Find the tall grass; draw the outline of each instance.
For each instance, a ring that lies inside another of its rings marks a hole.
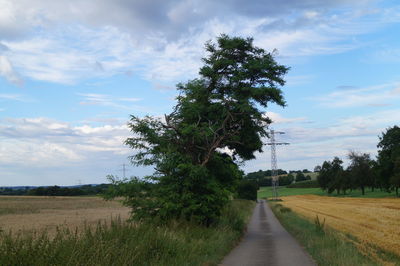
[[[32,234],[26,235],[0,232],[0,265],[216,265],[239,239],[245,227],[246,222],[252,211],[254,205],[251,201],[235,200],[225,209],[221,219],[218,223],[209,228],[182,221],[174,221],[162,226],[148,223],[137,224],[124,222],[119,219],[114,220],[109,224],[100,222],[94,230],[88,227],[82,232],[74,231],[67,229],[59,230],[53,239],[44,233],[39,235]]]

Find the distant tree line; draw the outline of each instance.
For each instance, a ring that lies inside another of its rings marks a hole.
[[[288,172],[284,170],[280,169],[277,169],[277,173],[279,181],[279,185],[282,186],[286,186],[291,184],[295,181],[296,182],[300,182],[304,181],[311,180],[311,176],[306,174],[310,173],[312,172],[306,169],[302,170],[291,170]],[[259,187],[264,186],[272,186],[271,171],[272,170],[265,170],[267,171],[260,170],[256,172],[251,172],[246,175],[244,179],[250,180],[256,183]]]
[[[370,155],[366,153],[358,153],[353,151],[348,154],[348,158],[351,162],[346,169],[342,166],[343,162],[340,158],[336,157],[331,161],[324,161],[319,168],[318,182],[321,188],[329,193],[336,191],[339,194],[345,194],[349,190],[360,189],[363,195],[368,187],[372,190],[377,189],[389,192],[395,191],[397,196],[399,196],[400,178],[400,128],[396,126],[387,129],[379,138],[378,149],[378,155],[376,160],[371,159]]]
[[[12,188],[0,188],[0,195],[21,195],[44,196],[74,196],[91,195],[95,195],[100,194],[106,191],[111,184],[101,184],[99,185],[85,185],[74,187],[69,187],[51,186],[32,188],[26,187],[16,188],[18,189]]]
[[[0,195],[8,195],[15,196],[22,195],[26,195],[28,191],[31,188],[27,187],[14,188],[8,187],[0,187]]]

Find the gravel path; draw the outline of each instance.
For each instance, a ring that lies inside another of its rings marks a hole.
[[[257,266],[261,265],[278,266],[297,266],[316,265],[311,258],[292,236],[283,228],[271,210],[267,203],[260,201],[256,206],[254,211],[246,233],[243,239],[236,248],[231,251],[224,259],[221,265],[228,266]]]

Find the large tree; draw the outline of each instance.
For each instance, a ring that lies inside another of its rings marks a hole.
[[[369,186],[373,187],[375,183],[375,177],[374,173],[373,168],[374,163],[369,154],[363,153],[357,153],[353,151],[348,154],[348,158],[350,159],[350,164],[347,170],[349,173],[352,180],[352,184],[356,187],[361,189],[363,196],[365,193],[365,187]]]
[[[380,141],[378,144],[379,151],[378,152],[378,166],[377,166],[379,174],[379,184],[388,190],[391,188],[395,189],[398,196],[398,189],[400,186],[400,127],[394,126],[389,128],[379,137]]]
[[[135,179],[116,190],[114,195],[126,195],[126,201],[133,209],[134,218],[153,216],[164,219],[182,217],[208,224],[217,219],[222,208],[228,200],[237,180],[243,176],[236,163],[254,158],[254,152],[262,150],[262,138],[267,136],[266,127],[272,122],[265,114],[265,109],[270,102],[284,107],[285,103],[280,87],[285,83],[283,77],[289,69],[277,63],[272,54],[254,46],[251,38],[230,37],[223,35],[218,38],[216,43],[210,42],[206,44],[207,57],[203,59],[204,65],[200,70],[198,78],[177,86],[180,94],[177,98],[177,103],[172,112],[163,119],[150,117],[140,118],[132,116],[129,126],[134,135],[125,141],[136,152],[131,158],[134,165],[153,165],[156,173],[144,180]]]

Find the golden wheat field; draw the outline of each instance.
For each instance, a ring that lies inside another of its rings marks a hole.
[[[356,237],[359,242],[359,248],[375,246],[400,256],[400,198],[346,198],[328,197],[312,195],[292,196],[282,197],[283,205],[290,208],[300,215],[313,220],[318,216],[320,220],[326,219],[326,226],[331,227],[342,232],[350,234]],[[364,252],[371,252],[370,249]]]
[[[98,197],[51,197],[29,196],[0,196],[0,230],[7,232],[34,232],[32,231],[40,232],[47,231],[49,235],[53,235],[57,229],[67,228],[72,230],[81,229],[85,226],[91,226],[95,225],[99,222],[109,222],[113,218],[119,217],[124,220],[128,219],[130,209],[122,206],[118,201],[105,201]]]

